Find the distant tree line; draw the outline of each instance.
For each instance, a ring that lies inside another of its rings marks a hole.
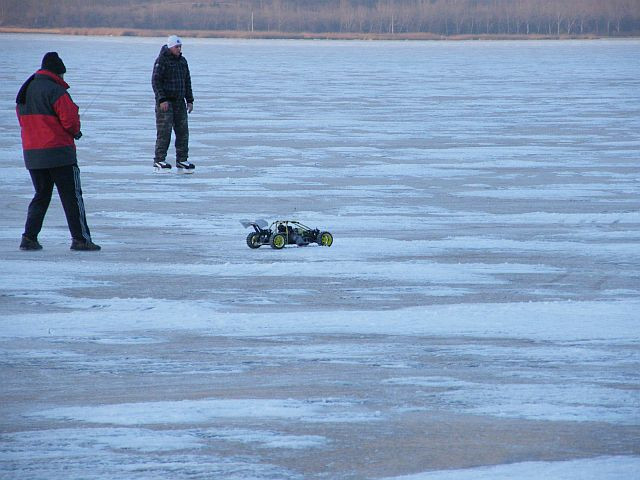
[[[626,35],[640,32],[640,0],[235,0],[195,0],[189,1],[157,0],[0,0],[0,25],[31,28],[61,28],[65,27],[191,30],[285,32],[385,34],[418,33],[430,33],[440,35],[534,35]]]

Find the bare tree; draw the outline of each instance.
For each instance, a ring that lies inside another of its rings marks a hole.
[[[253,32],[323,32],[393,34],[419,32],[443,35],[484,34],[544,34],[557,36],[574,33],[608,35],[636,34],[640,33],[640,0],[286,0],[0,0],[0,25],[38,28],[53,27],[118,27],[123,28],[229,30]]]

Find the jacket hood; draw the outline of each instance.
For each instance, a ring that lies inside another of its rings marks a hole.
[[[35,75],[42,75],[46,76],[50,78],[61,86],[66,89],[69,89],[70,87],[62,78],[55,73],[48,70],[41,69],[41,70],[36,71]]]
[[[56,74],[47,70],[39,70],[28,78],[21,87],[17,95],[16,100],[16,104],[22,104],[26,103],[26,93],[29,86],[32,81],[38,76],[43,76],[48,78],[61,86],[66,89],[70,88],[68,84],[60,77]]]
[[[182,55],[176,56],[171,53],[168,46],[166,44],[164,45],[163,45],[160,51],[160,56],[166,56],[170,58],[175,58],[177,59],[181,57]]]

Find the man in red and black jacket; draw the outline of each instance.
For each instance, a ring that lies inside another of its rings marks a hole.
[[[16,110],[21,128],[24,162],[30,174],[35,190],[35,194],[29,206],[25,228],[20,246],[21,250],[38,250],[42,248],[37,238],[42,226],[52,196],[53,186],[57,188],[65,213],[72,238],[71,250],[93,251],[100,250],[99,246],[93,243],[87,223],[82,193],[74,139],[81,138],[79,111],[78,106],[74,103],[67,91],[69,86],[63,79],[66,67],[56,52],[47,52],[43,58],[41,68],[23,84],[16,98]]]

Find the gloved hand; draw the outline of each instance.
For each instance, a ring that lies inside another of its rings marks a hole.
[[[80,130],[75,136],[74,134],[74,139],[77,140],[78,140],[82,137],[82,133]]]
[[[190,114],[193,110],[193,103],[187,103],[187,112]]]

